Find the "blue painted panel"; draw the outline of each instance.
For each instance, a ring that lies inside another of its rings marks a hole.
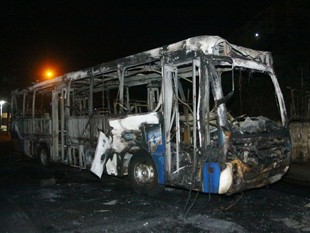
[[[165,140],[163,135],[162,129],[160,124],[147,124],[149,125],[145,125],[145,130],[147,143],[149,148],[149,150],[157,168],[158,176],[158,183],[163,184],[165,184],[165,156],[164,158],[165,152]]]
[[[214,162],[209,162],[211,163],[205,163],[204,167],[203,168],[203,192],[210,193],[218,193],[219,187],[220,176],[221,170],[219,164]]]
[[[152,153],[152,157],[154,162],[155,162],[157,168],[158,176],[158,183],[163,184],[165,184],[165,161],[164,157],[162,153]]]

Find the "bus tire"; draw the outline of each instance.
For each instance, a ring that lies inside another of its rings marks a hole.
[[[131,185],[135,192],[142,195],[152,196],[157,194],[163,191],[165,186],[158,183],[158,173],[155,165],[151,157],[146,153],[137,153],[133,155],[130,161],[128,170],[128,174]]]
[[[39,158],[40,164],[47,167],[47,165],[48,167],[50,163],[50,159],[49,152],[46,145],[42,144],[39,148]]]

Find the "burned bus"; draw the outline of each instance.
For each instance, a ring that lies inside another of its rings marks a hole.
[[[14,148],[32,157],[38,158],[42,164],[61,163],[82,169],[88,169],[100,177],[104,174],[115,176],[127,176],[134,190],[139,194],[152,195],[159,193],[167,186],[181,187],[206,193],[230,194],[276,182],[286,173],[289,167],[291,148],[286,109],[282,93],[274,71],[271,53],[237,46],[217,36],[198,36],[172,44],[60,76],[53,79],[37,83],[25,89],[12,91],[12,131]]]

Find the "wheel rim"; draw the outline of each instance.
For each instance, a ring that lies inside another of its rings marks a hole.
[[[42,164],[46,165],[47,163],[47,152],[44,150],[46,149],[42,149],[40,153],[40,159]]]
[[[136,165],[134,171],[134,177],[137,182],[141,184],[145,184],[150,183],[153,181],[155,174],[154,169],[152,165],[143,163],[140,163]]]

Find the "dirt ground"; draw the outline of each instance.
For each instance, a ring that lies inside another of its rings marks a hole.
[[[90,172],[62,165],[53,165],[49,168],[41,167],[37,161],[19,154],[12,153],[9,138],[2,134],[0,140],[0,232],[310,232],[310,183],[304,180],[302,184],[292,183],[292,179],[285,179],[275,184],[259,189],[252,190],[232,196],[212,195],[204,194],[168,187],[163,193],[153,197],[140,196],[133,192],[127,179],[105,176],[100,180]]]

